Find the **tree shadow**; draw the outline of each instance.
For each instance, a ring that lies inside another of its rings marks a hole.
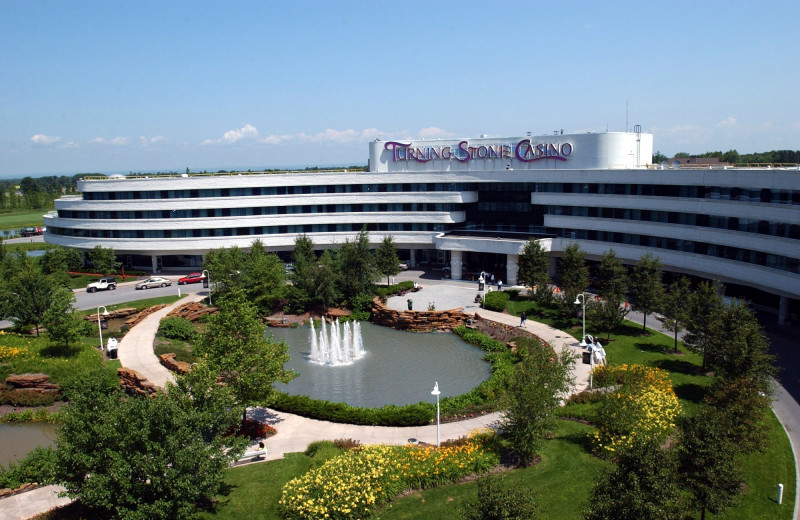
[[[44,357],[55,358],[70,358],[77,357],[82,349],[79,345],[74,345],[67,347],[63,345],[52,344],[45,347],[40,350],[40,354]]]
[[[648,352],[661,353],[668,353],[673,351],[664,346],[653,343],[638,342],[634,344],[636,348],[642,351]]]
[[[656,360],[652,363],[655,367],[672,372],[676,372],[691,375],[698,375],[702,373],[700,367],[694,364],[684,360],[667,358],[669,359],[664,359]]]
[[[691,383],[685,383],[674,386],[673,389],[677,397],[684,400],[700,404],[704,401],[707,389],[702,385]]]
[[[588,453],[592,453],[593,447],[591,441],[588,434],[584,432],[576,432],[558,436],[558,439],[563,440],[571,444],[581,447],[584,451]],[[567,419],[561,419],[564,420],[569,420]]]
[[[210,500],[203,500],[197,503],[198,509],[204,512],[215,514],[224,506],[228,505],[231,499],[230,495],[237,486],[223,482],[214,498]]]

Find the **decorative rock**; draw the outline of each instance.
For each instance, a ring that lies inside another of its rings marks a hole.
[[[21,389],[34,390],[42,392],[47,391],[58,390],[59,386],[56,384],[49,381],[48,375],[41,373],[28,373],[19,375],[13,374],[6,378],[5,383],[10,386],[16,389]]]
[[[120,378],[120,384],[127,393],[131,394],[148,395],[153,395],[159,390],[153,383],[148,381],[147,378],[134,370],[125,367],[116,369]]]
[[[372,303],[372,323],[400,330],[411,330],[421,332],[442,331],[451,330],[472,320],[472,315],[462,312],[463,307],[441,311],[397,311],[386,307],[377,297]]]
[[[217,309],[213,307],[209,307],[199,302],[189,302],[178,307],[169,313],[167,317],[182,317],[190,321],[195,321],[203,315],[217,313]]]
[[[188,373],[191,369],[191,365],[189,363],[181,361],[176,361],[175,359],[176,353],[166,353],[159,355],[159,357],[161,364],[171,371],[176,372],[180,374],[184,374]]]

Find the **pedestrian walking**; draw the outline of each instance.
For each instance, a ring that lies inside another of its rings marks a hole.
[[[494,284],[495,280],[495,278],[494,274],[491,274],[490,280],[491,284]]]
[[[521,316],[520,327],[524,327],[526,322],[526,313],[524,310],[521,314]]]
[[[500,291],[502,290],[502,284],[503,284],[502,280],[499,279],[497,283],[497,290]]]

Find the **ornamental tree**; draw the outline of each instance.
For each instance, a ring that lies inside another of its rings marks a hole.
[[[714,323],[719,320],[723,311],[723,288],[721,283],[716,280],[712,282],[703,281],[691,295],[687,303],[689,310],[687,314],[686,331],[683,340],[684,344],[691,350],[700,354],[702,358],[702,368],[706,370],[706,355],[714,341],[715,329]]]
[[[662,315],[658,318],[666,328],[674,333],[674,352],[678,352],[678,334],[682,330],[689,319],[689,308],[688,303],[691,296],[691,289],[689,279],[683,276],[680,279],[670,285],[669,291],[663,301],[662,308]]]
[[[520,359],[513,369],[502,402],[505,413],[502,437],[509,450],[517,456],[521,464],[526,465],[532,463],[548,432],[553,429],[555,420],[555,411],[559,408],[561,400],[569,389],[573,380],[571,374],[574,356],[566,349],[556,353],[550,345],[543,344],[539,339],[519,339],[517,343]]]
[[[89,261],[97,271],[104,275],[116,273],[121,266],[121,263],[116,260],[116,256],[114,250],[111,248],[104,248],[98,245],[87,253],[87,257]]]
[[[726,423],[721,411],[709,407],[704,409],[694,417],[686,420],[682,428],[681,443],[679,449],[679,468],[681,485],[691,494],[694,508],[700,510],[700,519],[704,520],[706,510],[716,515],[721,514],[733,504],[741,491],[742,473],[735,460],[737,450],[728,437]]]
[[[48,308],[44,312],[42,319],[47,335],[53,343],[62,348],[65,353],[70,353],[70,344],[75,345],[84,334],[87,322],[78,316],[73,307],[75,298],[72,292],[62,287],[58,287],[52,293]]]
[[[633,297],[632,309],[643,314],[643,330],[646,330],[646,320],[648,315],[659,309],[664,296],[664,286],[661,280],[663,274],[659,258],[649,253],[642,256],[636,266],[633,267],[629,282],[630,291]]]
[[[551,281],[549,274],[549,259],[547,251],[545,251],[540,242],[534,239],[530,239],[524,248],[522,253],[519,258],[518,282],[532,288],[536,288],[534,299],[541,303],[546,303],[552,299],[552,293],[549,289],[549,285]]]
[[[202,358],[201,364],[219,376],[223,383],[231,389],[239,405],[243,407],[250,405],[268,405],[274,396],[273,383],[278,382],[287,383],[297,375],[283,367],[289,358],[287,344],[275,342],[266,336],[264,326],[259,318],[255,307],[244,292],[237,287],[232,287],[225,299],[220,300],[219,311],[210,317],[206,331],[195,346],[195,353]]]
[[[400,263],[392,236],[386,236],[378,248],[375,253],[377,271],[387,278],[387,286],[390,285],[390,277],[398,274],[401,270],[399,266]]]
[[[109,385],[111,374],[98,371],[82,377],[69,391],[70,406],[66,410],[58,430],[57,447],[56,480],[64,485],[68,496],[79,499],[92,518],[167,519],[192,519],[200,506],[222,491],[224,476],[229,464],[244,451],[243,439],[223,435],[228,428],[236,424],[238,415],[230,389],[216,385],[213,373],[201,371],[177,386],[169,385],[165,393],[159,392],[150,397],[128,396],[121,391],[118,384]]]
[[[340,271],[340,290],[351,305],[357,296],[371,294],[373,285],[379,276],[376,265],[375,257],[370,248],[369,235],[365,225],[355,240],[346,240],[337,253],[338,266]]]
[[[635,444],[621,451],[615,459],[616,466],[599,478],[591,492],[584,516],[584,520],[682,520],[684,506],[677,480],[677,464],[673,453],[660,447],[658,442],[649,441]]]
[[[53,292],[58,286],[58,281],[51,276],[43,274],[33,260],[22,253],[6,255],[0,268],[0,275],[4,279],[0,287],[0,318],[13,320],[18,324],[35,326],[37,335],[45,313],[49,306]]]
[[[769,353],[770,342],[753,312],[745,303],[738,301],[724,307],[711,325],[712,333],[707,348],[708,365],[720,376],[727,379],[745,378],[754,386],[766,394],[772,393],[772,377],[777,373],[773,364],[775,357]]]
[[[586,264],[585,258],[585,254],[577,244],[570,244],[565,249],[563,257],[558,261],[557,268],[558,277],[560,281],[563,300],[560,302],[569,314],[574,313],[574,302],[577,296],[587,288],[589,284],[589,270]]]

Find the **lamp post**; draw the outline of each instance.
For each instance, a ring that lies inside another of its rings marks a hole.
[[[582,336],[580,344],[582,348],[586,346],[585,339],[586,335],[585,322],[586,311],[585,298],[585,293],[581,293],[576,296],[575,304],[582,304],[582,317],[583,321]]]
[[[108,316],[109,314],[105,306],[99,306],[97,309],[97,315],[98,327],[100,340],[100,344],[101,352],[103,349],[102,327],[101,323],[100,314],[100,310],[102,307],[103,311],[103,316]]]
[[[211,292],[211,287],[210,274],[208,270],[203,270],[202,273],[204,275],[207,285],[208,283],[209,293],[208,291],[209,297],[209,307],[213,306],[212,305]]]
[[[441,446],[440,445],[440,416],[439,397],[440,393],[438,386],[438,381],[437,381],[431,394],[436,396],[437,414],[437,447]]]
[[[588,346],[589,347],[590,365],[590,390],[594,389],[593,388],[593,374],[595,362],[594,363],[595,355],[595,349],[596,347],[594,339],[590,334],[587,338],[590,338],[590,342]]]

